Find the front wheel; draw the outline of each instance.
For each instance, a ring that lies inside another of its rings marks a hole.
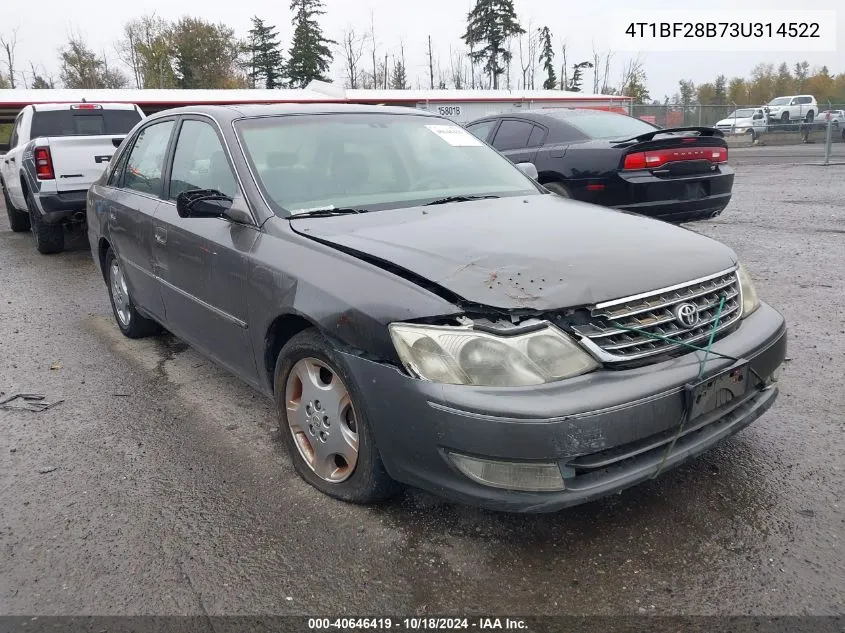
[[[807,113],[806,118],[806,122],[808,123],[812,123],[814,119],[814,111],[811,110]]]
[[[325,494],[348,502],[365,504],[388,499],[401,488],[387,474],[378,451],[361,396],[346,370],[342,358],[323,335],[315,329],[308,329],[294,336],[281,350],[276,364],[274,381],[281,433],[297,473],[307,482]]]
[[[138,312],[132,299],[120,264],[113,250],[109,248],[105,257],[105,268],[110,300],[115,318],[119,328],[126,337],[134,339],[141,338],[158,333],[161,329],[158,323],[144,317]]]

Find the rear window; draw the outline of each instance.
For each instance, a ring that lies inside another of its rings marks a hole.
[[[637,136],[643,134],[653,132],[658,128],[642,120],[618,114],[597,112],[595,113],[580,113],[566,116],[562,119],[569,125],[583,133],[587,137],[595,139],[605,139]]]
[[[111,135],[125,135],[142,119],[136,110],[104,110],[76,111],[68,109],[53,111],[35,111],[33,119],[31,137],[41,137]]]

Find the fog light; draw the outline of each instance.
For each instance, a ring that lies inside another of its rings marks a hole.
[[[501,461],[472,457],[455,453],[447,453],[455,465],[464,475],[477,482],[488,486],[510,490],[529,491],[557,491],[566,489],[558,464],[553,462],[513,462]]]

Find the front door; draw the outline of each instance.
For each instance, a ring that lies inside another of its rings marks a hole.
[[[245,205],[223,144],[214,127],[207,120],[199,119],[184,119],[179,130],[172,164],[168,198],[157,210],[153,224],[153,260],[160,280],[167,323],[172,331],[244,379],[255,383],[257,373],[248,328],[247,290],[250,255],[260,235],[257,225],[234,222],[224,218],[181,218],[177,212],[175,201],[180,192],[196,189],[215,189],[232,197],[237,205]]]
[[[164,307],[152,260],[152,224],[155,213],[162,201],[164,167],[175,124],[175,120],[167,120],[150,125],[139,132],[122,170],[118,169],[113,176],[116,190],[105,202],[104,212],[108,214],[107,219],[112,246],[119,260],[131,294],[135,302],[142,310],[159,319],[164,316]]]

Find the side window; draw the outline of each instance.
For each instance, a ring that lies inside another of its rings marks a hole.
[[[174,201],[181,192],[199,189],[214,189],[234,198],[238,191],[235,176],[228,161],[222,144],[215,130],[209,123],[193,120],[185,120],[181,127],[176,145],[170,183],[169,198]]]
[[[21,126],[23,116],[21,114],[16,119],[10,139],[9,148],[12,149],[16,147],[18,143],[20,126]]]
[[[486,141],[489,136],[491,131],[495,126],[497,122],[496,120],[491,120],[478,123],[467,127],[466,129],[475,136],[481,140]]]
[[[107,182],[108,186],[119,187],[121,177],[128,158],[131,152],[134,139],[130,139],[127,145],[119,156],[116,154],[112,157],[109,169],[111,169]]]
[[[519,149],[526,147],[533,128],[533,124],[527,122],[514,120],[504,120],[500,126],[493,141],[493,145],[496,149],[501,151]]]
[[[528,140],[527,147],[538,147],[542,145],[545,139],[546,134],[546,130],[539,126],[534,126]]]
[[[174,122],[166,121],[161,123],[154,124],[141,130],[129,155],[124,178],[124,187],[143,193],[157,196],[161,194],[162,176],[168,146]]]

